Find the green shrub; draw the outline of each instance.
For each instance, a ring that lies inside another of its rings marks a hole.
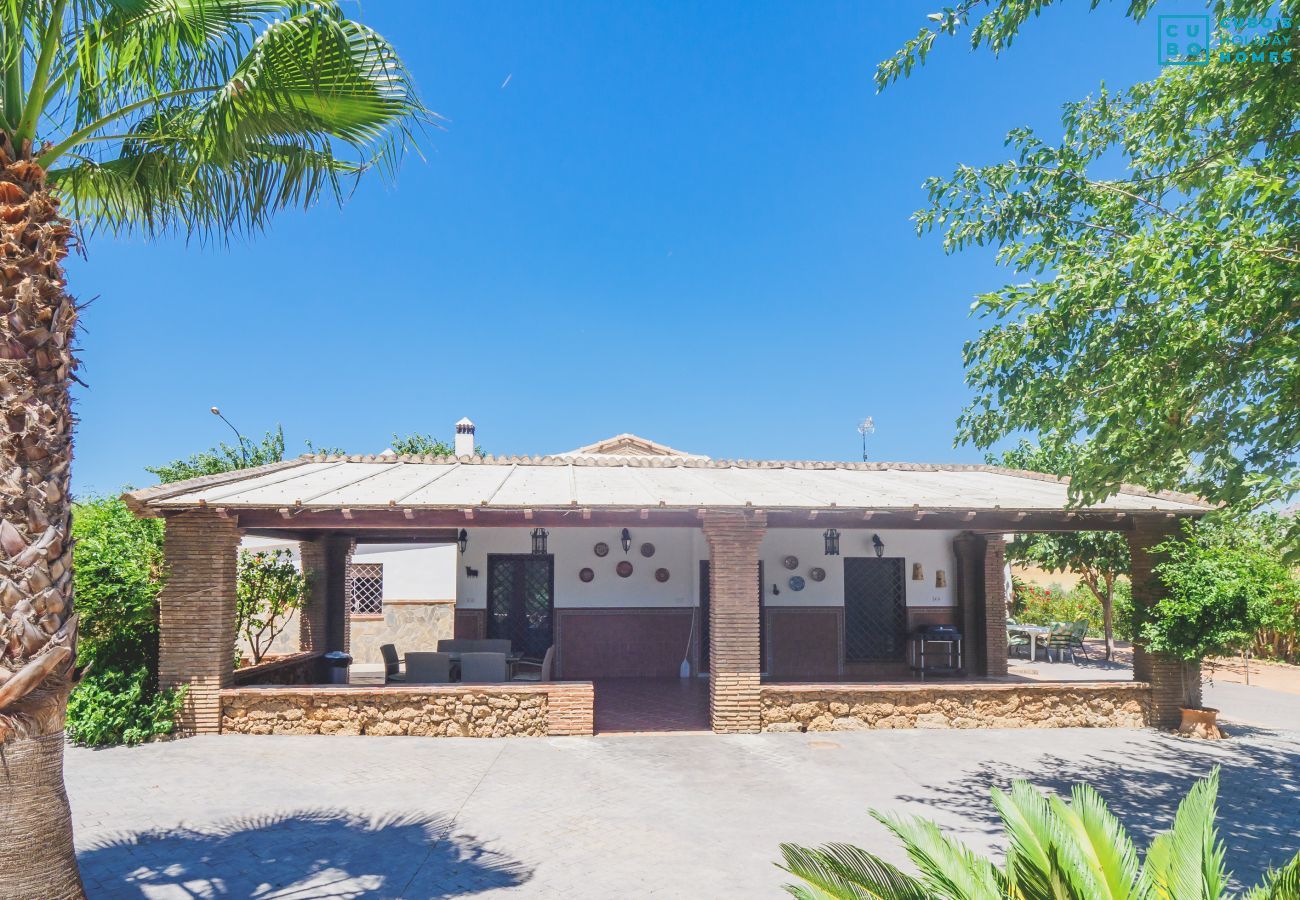
[[[178,691],[159,692],[156,687],[158,652],[158,621],[157,596],[161,585],[163,525],[159,519],[137,519],[118,498],[95,498],[75,504],[73,517],[75,606],[79,615],[78,665],[87,672],[73,693],[68,708],[67,733],[74,742],[91,745],[134,744],[172,731],[182,697]]]

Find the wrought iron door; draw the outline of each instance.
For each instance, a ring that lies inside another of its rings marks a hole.
[[[553,641],[554,580],[553,571],[553,555],[537,556],[529,554],[489,554],[488,559],[488,599],[487,638],[510,639],[514,651],[530,658],[541,659]]]
[[[845,658],[847,662],[892,661],[904,659],[906,640],[906,608],[904,570],[904,560],[900,558],[845,557],[844,563],[845,617]]]

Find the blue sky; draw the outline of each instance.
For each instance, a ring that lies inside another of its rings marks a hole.
[[[987,253],[945,257],[937,237],[917,238],[908,216],[924,202],[924,177],[1005,157],[1004,134],[1021,123],[1058,135],[1058,106],[1106,84],[1119,87],[1156,75],[1156,24],[1124,20],[1122,1],[1089,13],[1081,1],[1050,10],[1000,59],[949,39],[912,78],[876,95],[873,68],[919,28],[929,7],[914,3],[447,3],[370,0],[362,17],[398,45],[431,107],[448,120],[404,165],[395,183],[365,182],[342,211],[329,205],[285,214],[268,234],[224,248],[96,235],[68,270],[74,294],[93,303],[86,312],[74,480],[81,495],[152,482],[142,466],[186,455],[231,436],[207,408],[216,403],[249,436],[282,422],[294,453],[305,439],[358,452],[381,452],[392,432],[427,431],[446,439],[462,414],[476,419],[481,445],[495,453],[556,453],[625,430],[712,457],[853,459],[861,453],[855,422],[871,414],[878,425],[868,449],[875,460],[979,461],[979,450],[952,446],[955,420],[969,396],[962,379],[961,345],[979,331],[968,311],[973,295],[1005,281]],[[1167,12],[1204,11],[1176,2]]]

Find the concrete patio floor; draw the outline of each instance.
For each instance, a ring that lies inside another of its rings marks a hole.
[[[1300,848],[1300,732],[1234,727],[1229,742],[1195,742],[1147,730],[899,731],[729,736],[655,735],[486,740],[362,737],[203,737],[130,749],[68,750],[67,775],[83,872],[92,898],[293,897],[778,897],[784,875],[773,867],[780,842],[855,841],[902,863],[896,844],[867,813],[872,807],[931,816],[979,849],[996,848],[998,832],[987,790],[1021,776],[1058,791],[1081,779],[1096,785],[1142,842],[1170,822],[1175,804],[1194,779],[1222,765],[1221,824],[1232,868],[1246,881]]]

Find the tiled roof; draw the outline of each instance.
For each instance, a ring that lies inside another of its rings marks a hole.
[[[1068,507],[1067,482],[1054,476],[982,465],[939,465],[904,463],[725,461],[683,457],[571,456],[537,457],[306,456],[273,465],[139,490],[125,497],[140,512],[209,505],[234,508],[442,508],[647,508],[752,507],[774,509],[921,509],[1062,511]],[[1194,496],[1125,486],[1118,494],[1087,508],[1106,511],[1203,512],[1211,507]]]

